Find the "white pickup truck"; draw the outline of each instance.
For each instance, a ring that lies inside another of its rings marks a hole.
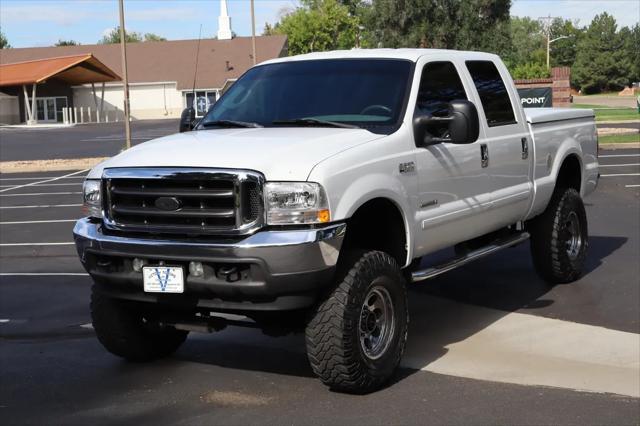
[[[523,110],[508,71],[497,56],[486,53],[420,49],[380,49],[316,53],[267,61],[247,71],[195,125],[192,108],[184,112],[181,133],[141,144],[94,167],[83,184],[87,217],[78,221],[73,231],[80,259],[94,281],[91,305],[93,325],[98,338],[108,351],[127,359],[143,362],[175,352],[191,330],[216,331],[229,324],[259,327],[268,333],[305,331],[309,364],[324,383],[337,390],[367,393],[385,384],[398,366],[407,340],[408,310],[406,283],[424,280],[486,255],[529,239],[536,272],[549,283],[570,282],[580,277],[588,246],[587,220],[582,198],[594,190],[598,181],[597,135],[592,110],[551,109]],[[453,246],[455,255],[443,264],[421,264],[424,255]]]

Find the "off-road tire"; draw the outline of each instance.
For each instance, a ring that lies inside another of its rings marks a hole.
[[[148,321],[153,315],[150,309],[139,303],[111,298],[103,294],[94,285],[92,289],[91,302],[91,314],[93,327],[99,341],[111,353],[131,361],[138,362],[149,361],[167,356],[175,352],[186,339],[188,332],[167,327],[161,327]]]
[[[572,282],[576,280],[582,275],[588,247],[588,232],[586,212],[581,197],[575,189],[569,188],[558,188],[554,193],[550,202],[545,211],[531,222],[529,229],[531,233],[531,250],[534,266],[539,276],[547,282],[555,284]],[[568,228],[568,222],[572,216],[577,218],[579,231],[581,239],[581,245],[574,256],[570,256],[567,248],[570,244],[571,234]]]
[[[306,328],[306,342],[308,358],[314,372],[325,384],[334,390],[352,393],[365,393],[373,391],[384,385],[392,376],[399,363],[406,344],[409,316],[405,280],[396,261],[384,252],[359,250],[349,252],[340,261],[336,277],[337,284],[313,312]],[[374,360],[367,356],[360,341],[360,319],[364,303],[370,292],[382,288],[386,291],[393,306],[392,325],[387,328],[393,331],[385,349]]]

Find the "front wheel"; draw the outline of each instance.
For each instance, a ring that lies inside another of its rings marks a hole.
[[[556,190],[546,210],[531,222],[531,249],[534,266],[538,274],[545,280],[552,283],[567,283],[577,280],[582,274],[588,247],[588,232],[586,212],[581,197],[575,189],[568,188]]]
[[[337,285],[324,301],[318,306],[306,328],[307,354],[313,370],[327,386],[335,390],[357,393],[371,392],[382,386],[390,379],[399,363],[406,343],[408,326],[408,305],[404,278],[395,260],[387,254],[379,251],[353,251],[342,260]]]

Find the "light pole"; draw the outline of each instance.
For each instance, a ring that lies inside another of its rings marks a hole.
[[[550,47],[551,43],[552,43],[559,40],[569,38],[569,36],[562,36],[552,39],[548,38],[550,37],[549,33],[547,33],[547,51],[546,60],[548,70],[550,67]]]
[[[125,133],[125,149],[129,149],[131,146],[130,111],[129,89],[128,82],[126,47],[126,35],[124,17],[124,9],[123,0],[119,0],[120,38],[122,64],[124,91],[124,111]]]

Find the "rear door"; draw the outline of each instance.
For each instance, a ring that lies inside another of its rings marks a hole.
[[[507,226],[523,219],[529,208],[532,192],[532,182],[530,176],[530,166],[533,152],[530,152],[531,142],[522,109],[518,107],[519,99],[510,76],[503,65],[487,59],[481,60],[467,60],[465,64],[482,108],[478,108],[481,122],[484,132],[484,140],[480,143],[485,144],[487,158],[486,167],[492,192],[492,209],[491,222],[497,227]]]
[[[415,252],[417,256],[481,235],[491,230],[486,217],[491,204],[491,189],[487,169],[482,166],[480,141],[469,144],[440,143],[426,147],[416,146],[416,163],[418,175]],[[448,112],[448,103],[457,99],[471,99],[468,95],[472,89],[468,79],[460,79],[460,67],[464,67],[464,63],[458,63],[445,56],[441,59],[431,56],[418,62],[416,72],[421,73],[417,99],[414,105],[414,117],[422,115],[446,116]],[[446,137],[447,125],[443,124],[442,128],[435,127],[429,131],[434,137]]]

